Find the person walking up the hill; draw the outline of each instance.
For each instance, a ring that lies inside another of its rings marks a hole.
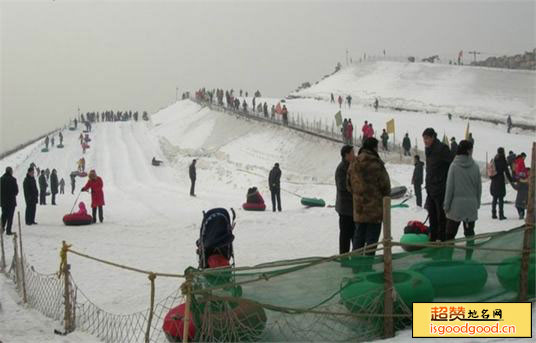
[[[352,98],[349,94],[346,98],[347,102],[349,108],[351,108],[351,104]]]
[[[507,123],[507,133],[511,133],[510,132],[512,128],[513,124],[512,120],[511,115],[508,115],[506,125]]]
[[[59,134],[60,145],[63,145],[63,135],[61,131]]]
[[[356,229],[353,239],[353,250],[362,248],[366,245],[372,245],[377,243],[379,239],[383,217],[383,198],[390,195],[390,179],[383,162],[378,154],[378,140],[374,138],[367,138],[364,142],[358,154],[354,159],[349,168],[347,177],[348,189],[352,194],[353,198],[353,219],[356,224]],[[374,255],[376,252],[370,252],[366,255]]]
[[[189,167],[189,176],[191,181],[190,196],[196,196],[195,193],[196,172],[196,159],[193,159],[193,160]]]
[[[462,140],[457,149],[456,156],[451,164],[448,172],[444,205],[447,220],[446,229],[446,240],[451,240],[455,239],[460,223],[463,222],[464,232],[465,237],[471,237],[475,235],[474,229],[476,220],[478,219],[478,210],[481,204],[482,184],[479,167],[472,158],[473,146],[468,140]],[[468,241],[468,245],[474,245],[474,241]]]
[[[430,240],[433,242],[437,240],[445,241],[446,237],[446,219],[443,205],[444,201],[448,171],[452,160],[452,156],[449,147],[437,139],[437,134],[433,128],[427,128],[422,134],[425,147],[426,163],[426,185],[427,197],[425,206],[428,211],[430,223]]]
[[[23,188],[26,205],[25,216],[25,221],[26,225],[33,225],[38,224],[35,222],[36,210],[38,199],[39,193],[35,177],[35,173],[34,168],[29,168],[23,183]]]
[[[0,232],[1,235],[5,229],[7,235],[11,235],[12,225],[14,213],[17,204],[16,201],[16,197],[19,191],[16,179],[13,176],[13,171],[11,167],[6,167],[5,173],[0,179],[0,205],[2,212],[1,218],[2,232]]]
[[[59,192],[60,194],[64,194],[65,183],[64,178],[61,178],[60,182],[59,183],[60,190]]]
[[[81,191],[86,191],[91,190],[91,201],[93,223],[96,223],[97,217],[97,211],[98,209],[99,220],[101,224],[103,221],[103,208],[104,204],[103,183],[102,179],[97,175],[95,170],[91,170],[89,174],[89,179],[85,186],[83,187]]]
[[[58,193],[59,189],[59,183],[56,169],[53,169],[50,177],[51,197],[51,203],[52,205],[56,205],[56,194]]]
[[[334,95],[335,94],[331,93],[330,103],[335,103]]]
[[[415,154],[414,159],[414,169],[411,183],[412,183],[414,187],[414,191],[416,198],[416,204],[418,207],[422,207],[422,193],[423,173],[424,164],[421,160],[420,162],[420,156]]]
[[[272,169],[269,174],[269,187],[271,194],[271,198],[272,202],[273,212],[276,212],[276,206],[277,204],[277,209],[280,213],[282,210],[280,192],[280,181],[282,173],[279,167],[279,163],[275,163],[274,167]]]
[[[513,180],[508,168],[505,156],[505,152],[503,147],[498,147],[497,154],[490,163],[494,163],[491,169],[495,171],[490,173],[488,166],[488,175],[491,179],[490,192],[493,198],[492,201],[492,219],[497,219],[497,203],[499,208],[499,219],[502,220],[508,219],[504,215],[504,198],[506,194],[506,185],[505,176],[511,184]]]
[[[352,195],[347,188],[347,174],[350,164],[354,158],[354,152],[353,147],[349,145],[344,145],[341,150],[341,155],[342,159],[336,169],[335,175],[336,189],[336,202],[335,209],[339,216],[339,254],[343,254],[349,252],[355,230],[355,226],[353,218],[353,204]]]
[[[342,108],[342,104],[343,100],[341,95],[339,95],[338,98],[338,103],[340,108]]]
[[[39,177],[40,199],[39,204],[42,205],[46,205],[46,193],[48,185],[46,176],[44,170],[41,170],[41,174]]]
[[[45,148],[48,149],[49,143],[49,136],[47,135],[44,141],[45,143]]]
[[[408,135],[408,133],[406,133],[404,138],[403,139],[402,145],[404,152],[404,156],[411,156],[410,149],[411,151],[411,141]]]

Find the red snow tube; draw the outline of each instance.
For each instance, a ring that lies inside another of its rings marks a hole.
[[[249,211],[265,211],[266,207],[267,206],[263,203],[244,203],[242,206],[244,210]]]
[[[83,171],[85,172],[78,172],[78,176],[81,177],[86,177],[88,176],[87,172]]]
[[[84,143],[83,145],[82,143],[82,148],[89,149],[90,147],[88,144]]]
[[[65,225],[70,226],[75,226],[88,225],[92,223],[92,218],[89,214],[85,214],[71,213],[73,214],[68,214],[63,217],[63,221]]]
[[[183,342],[184,322],[185,311],[186,305],[182,304],[172,309],[166,314],[164,319],[163,328],[166,337],[169,342]],[[188,329],[188,341],[192,342],[195,337],[196,328],[192,317],[189,322]]]

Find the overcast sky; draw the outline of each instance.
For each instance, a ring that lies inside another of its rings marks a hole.
[[[493,54],[517,54],[535,47],[535,1],[420,1],[233,1],[146,1],[142,2],[53,0],[32,2],[24,1],[0,1],[1,70],[0,152],[62,124],[80,108],[84,111],[111,109],[128,109],[153,112],[175,100],[176,86],[180,92],[203,86],[254,90],[259,89],[264,95],[283,96],[305,81],[314,81],[332,70],[337,61],[344,63],[346,48],[355,59],[365,52],[369,55],[380,54],[384,48],[388,55],[407,55],[426,56],[438,54],[444,59],[454,58],[459,50],[476,50]]]

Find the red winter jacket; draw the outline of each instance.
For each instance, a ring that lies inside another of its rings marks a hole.
[[[97,207],[102,206],[106,203],[104,203],[103,186],[103,182],[101,178],[97,176],[98,177],[94,180],[90,179],[87,183],[82,189],[82,191],[86,191],[91,188],[91,196],[92,200],[91,207],[93,208]]]
[[[514,173],[516,177],[525,178],[527,175],[527,170],[524,159],[522,157],[518,157],[514,162]]]

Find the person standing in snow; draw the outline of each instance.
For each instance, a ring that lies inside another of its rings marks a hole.
[[[370,138],[374,137],[375,133],[373,128],[372,123],[369,123],[368,128],[368,137]]]
[[[349,119],[347,124],[346,133],[346,144],[351,145],[352,145],[353,137],[353,125],[351,121],[351,119]]]
[[[49,143],[49,139],[48,135],[47,135],[44,141],[45,143],[45,148],[48,149]]]
[[[353,218],[353,202],[352,195],[347,188],[347,174],[350,164],[354,158],[354,152],[353,147],[349,145],[344,145],[341,150],[341,157],[342,159],[336,169],[335,175],[336,189],[336,202],[335,209],[339,216],[339,254],[343,254],[350,251],[350,247],[355,230],[355,226]]]
[[[280,181],[282,173],[279,167],[279,163],[275,163],[274,167],[272,169],[269,174],[269,187],[271,194],[271,198],[272,202],[273,212],[276,212],[276,206],[277,204],[277,209],[280,213],[282,210],[281,204],[280,189]]]
[[[457,155],[458,144],[457,143],[455,137],[452,137],[451,139],[450,146],[450,150],[453,157]]]
[[[491,176],[490,192],[493,198],[492,201],[492,219],[497,219],[497,213],[496,208],[498,203],[499,211],[499,219],[502,220],[508,219],[504,215],[504,198],[506,194],[506,186],[505,175],[509,182],[512,183],[513,179],[509,171],[506,160],[504,148],[499,147],[497,151],[497,155],[494,157],[493,161],[495,169],[495,175]]]
[[[365,139],[369,137],[368,134],[369,127],[368,125],[368,121],[365,121],[363,126],[362,129],[362,141],[366,140]]]
[[[39,176],[40,200],[39,204],[42,205],[46,205],[46,192],[48,185],[46,176],[44,170],[41,170],[41,175]]]
[[[424,162],[420,161],[420,156],[415,154],[414,159],[414,169],[411,183],[412,183],[414,187],[414,191],[416,198],[416,204],[418,207],[422,207],[422,193],[423,173]]]
[[[522,178],[526,177],[527,173],[527,168],[525,164],[525,160],[527,155],[523,152],[514,160],[514,167],[513,178],[516,179]]]
[[[48,168],[46,168],[45,173],[47,181],[50,179],[50,169]]]
[[[508,155],[506,159],[509,167],[512,174],[513,176],[515,168],[514,163],[517,157],[515,153],[514,152],[510,150]]]
[[[37,205],[38,201],[39,193],[36,180],[35,179],[35,174],[34,168],[29,168],[23,183],[23,188],[26,205],[25,216],[25,221],[26,225],[33,225],[38,224],[35,222],[36,210]]]
[[[404,138],[403,139],[402,145],[404,152],[404,156],[411,156],[410,149],[411,151],[411,141],[409,137],[408,133],[406,133]]]
[[[65,184],[64,178],[61,178],[60,182],[59,183],[60,190],[59,194],[64,194],[64,190]]]
[[[51,203],[52,205],[56,205],[56,194],[58,193],[59,183],[56,169],[53,169],[50,177],[51,197]]]
[[[256,97],[253,97],[252,102],[252,106],[253,112],[255,111],[256,107]]]
[[[339,95],[338,98],[338,103],[340,108],[342,108],[342,103],[343,101],[342,96]]]
[[[507,120],[507,133],[510,133],[511,129],[513,125],[511,115],[508,115]]]
[[[14,213],[17,204],[16,201],[16,197],[19,191],[17,183],[16,178],[13,177],[13,171],[11,167],[6,167],[5,173],[0,179],[0,205],[2,212],[1,218],[2,232],[0,232],[1,235],[5,229],[7,235],[11,235],[13,233],[11,232]]]
[[[433,128],[426,128],[422,134],[425,147],[426,163],[426,185],[427,197],[425,206],[428,211],[430,223],[430,241],[434,242],[435,240],[445,241],[446,237],[446,219],[443,205],[445,196],[446,185],[448,172],[452,159],[449,147],[437,139],[437,134]]]
[[[248,106],[245,99],[244,99],[242,104],[243,110],[243,112],[247,114],[248,112],[247,107],[248,109]]]
[[[353,250],[362,248],[366,245],[373,245],[378,242],[381,231],[381,227],[383,219],[383,198],[390,195],[391,188],[390,183],[390,179],[383,162],[378,154],[378,140],[374,138],[367,138],[364,142],[358,154],[350,165],[348,170],[347,181],[348,190],[352,193],[353,203],[353,219],[356,224],[356,229],[353,239]],[[375,255],[375,252],[370,252],[366,255]]]
[[[444,208],[447,220],[446,229],[446,240],[451,240],[455,239],[460,223],[463,222],[464,232],[465,237],[471,237],[475,235],[474,229],[476,220],[478,219],[478,210],[481,204],[482,184],[479,167],[472,158],[473,146],[468,140],[462,140],[457,149],[456,156],[451,164],[449,168],[447,179],[444,203]],[[468,245],[474,245],[474,241],[468,241]]]
[[[334,95],[332,92],[331,95],[330,103],[335,103]]]
[[[61,131],[59,134],[60,145],[63,145],[63,135]]]
[[[351,108],[351,104],[352,98],[349,94],[346,98],[347,102],[349,108]]]
[[[71,194],[74,194],[75,186],[76,182],[75,177],[77,176],[73,173],[70,174],[71,188]]]
[[[55,145],[55,139],[53,135],[52,134],[51,141],[51,147],[54,147]]]
[[[282,117],[283,123],[284,125],[288,125],[288,111],[285,104],[284,106],[283,104],[282,113]]]
[[[193,159],[193,160],[189,167],[189,176],[191,181],[190,196],[196,196],[195,193],[196,172],[196,159]]]
[[[375,98],[374,105],[373,105],[376,112],[378,111],[379,103],[378,98]]]
[[[383,149],[386,151],[388,151],[388,144],[389,136],[385,129],[384,128],[381,137]]]
[[[527,209],[528,201],[529,186],[530,168],[527,169],[527,174],[525,177],[521,178],[516,182],[512,184],[513,188],[517,191],[515,206],[518,212],[519,218],[521,220],[523,220],[525,216],[525,210]]]
[[[346,135],[348,122],[347,118],[344,118],[342,125],[341,131],[343,140],[343,141],[346,145],[347,137]]]
[[[265,118],[268,118],[268,106],[266,102],[264,102],[263,107],[263,113]]]
[[[92,204],[91,202],[93,223],[96,223],[97,217],[97,211],[98,209],[99,220],[101,224],[103,221],[103,208],[104,204],[103,183],[102,179],[97,175],[95,170],[91,170],[89,174],[89,179],[85,186],[83,187],[81,191],[87,191],[91,190],[91,194]]]

